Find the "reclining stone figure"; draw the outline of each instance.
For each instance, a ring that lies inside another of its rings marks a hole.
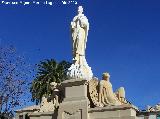
[[[120,105],[124,103],[125,103],[125,91],[123,87],[120,87],[114,94],[112,87],[112,85],[109,80],[110,76],[109,73],[103,73],[102,79],[99,84],[99,102],[101,102],[104,106],[107,105]]]
[[[110,105],[119,105],[126,104],[130,103],[125,99],[125,91],[124,87],[120,87],[116,92],[113,92],[112,85],[109,79],[110,79],[110,77],[109,73],[105,72],[107,73],[103,73],[102,78],[101,82],[100,80],[99,82],[98,79],[94,79],[90,80],[89,85],[89,92],[90,98],[93,104],[98,107],[102,107]]]

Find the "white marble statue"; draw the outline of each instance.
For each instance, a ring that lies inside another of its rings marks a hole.
[[[73,63],[69,69],[68,70],[68,76],[72,78],[81,78],[89,80],[90,79],[94,76],[93,75],[91,68],[88,65],[85,58],[85,54],[87,39],[89,27],[89,23],[87,17],[83,15],[83,10],[82,6],[79,6],[78,9],[78,15],[74,17],[72,22],[71,23],[71,28],[72,40],[72,44],[73,50],[72,48],[73,56]]]
[[[71,23],[71,28],[73,43],[73,56],[74,60],[77,60],[75,61],[80,63],[80,56],[85,56],[85,52],[87,39],[88,34],[89,26],[88,20],[86,16],[84,16],[83,11],[83,10],[82,6],[79,6],[78,11],[78,15],[74,17],[72,22]]]

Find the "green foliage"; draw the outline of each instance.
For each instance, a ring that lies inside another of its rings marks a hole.
[[[66,61],[57,62],[53,59],[49,60],[42,61],[37,65],[38,69],[38,71],[35,79],[33,80],[30,91],[32,94],[32,101],[36,101],[36,105],[37,104],[40,102],[43,95],[47,95],[48,96],[51,92],[50,87],[49,89],[49,85],[51,82],[55,82],[59,83],[67,79],[67,70],[70,66],[72,64]]]

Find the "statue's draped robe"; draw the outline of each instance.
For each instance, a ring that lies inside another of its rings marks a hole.
[[[79,12],[77,16],[74,17],[71,23],[71,28],[72,42],[73,52],[72,50],[73,56],[73,63],[69,69],[68,70],[67,74],[69,77],[76,78],[82,78],[88,80],[89,80],[93,77],[93,73],[92,72],[91,67],[89,67],[85,58],[85,54],[87,38],[88,34],[89,27],[89,23],[87,17],[83,14]]]
[[[86,45],[88,32],[89,26],[88,19],[82,14],[75,16],[71,24],[72,35],[73,45],[73,55],[74,59],[78,61],[80,60],[80,56],[84,56],[85,54]]]
[[[109,81],[103,80],[100,81],[100,85],[99,89],[100,87],[99,92],[99,101],[103,103],[105,105],[120,105],[121,103],[118,99],[113,91],[112,86],[112,85]]]

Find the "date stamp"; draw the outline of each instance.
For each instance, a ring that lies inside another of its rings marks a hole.
[[[54,1],[46,1],[48,0],[44,1],[38,1],[32,0],[34,1],[29,1],[25,0],[27,1],[23,0],[19,1],[5,0],[1,0],[0,3],[0,5],[25,5],[23,6],[32,5],[46,5],[50,6],[59,5],[76,5],[79,3],[77,1],[73,0],[69,1],[71,0]]]

